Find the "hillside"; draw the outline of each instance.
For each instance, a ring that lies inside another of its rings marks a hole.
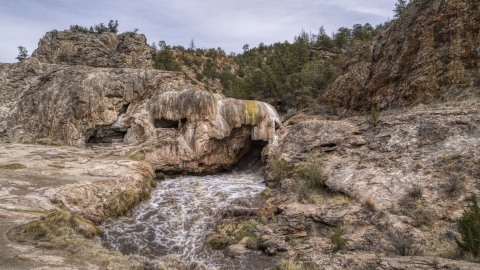
[[[321,102],[355,110],[368,110],[373,105],[383,109],[414,105],[422,103],[457,101],[472,99],[478,99],[480,95],[480,52],[478,46],[480,39],[480,25],[478,21],[480,5],[479,1],[460,0],[446,1],[414,0],[408,7],[402,16],[372,42],[363,46],[344,66],[339,76],[320,99]]]

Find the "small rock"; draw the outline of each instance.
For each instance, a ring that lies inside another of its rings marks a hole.
[[[234,244],[236,245],[231,245],[225,248],[223,252],[225,256],[229,257],[234,258],[238,255],[244,254],[247,251],[244,245],[238,244]]]
[[[277,250],[279,252],[287,252],[288,250],[288,248],[284,246],[280,246],[282,247],[278,247]]]
[[[274,248],[269,248],[266,250],[266,254],[270,255],[268,256],[272,256],[276,255],[276,249]]]

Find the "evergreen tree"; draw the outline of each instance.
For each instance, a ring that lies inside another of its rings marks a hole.
[[[409,0],[397,0],[397,3],[395,5],[395,9],[393,10],[395,13],[394,17],[396,18],[400,17],[408,6],[409,2]]]
[[[464,212],[462,216],[458,222],[458,229],[461,235],[461,240],[455,238],[457,245],[462,249],[473,254],[476,258],[480,253],[480,207],[479,207],[476,195],[472,195],[472,202]]]
[[[26,48],[22,46],[18,46],[19,53],[17,57],[16,58],[17,60],[21,62],[21,61],[25,60],[28,56],[28,52]]]

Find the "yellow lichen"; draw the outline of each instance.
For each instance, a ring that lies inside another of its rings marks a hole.
[[[246,101],[246,124],[249,125],[256,125],[257,123],[257,102],[255,101],[250,100]]]

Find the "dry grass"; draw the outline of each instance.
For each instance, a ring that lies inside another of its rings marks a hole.
[[[0,165],[0,169],[9,170],[14,170],[26,168],[26,166],[22,164],[18,163],[13,163],[9,164],[6,164]]]
[[[294,261],[290,259],[291,260],[283,260],[276,266],[276,270],[304,270],[304,268],[299,265],[297,265]]]
[[[129,159],[136,161],[141,161],[145,160],[145,152],[143,151],[139,151],[129,156]]]
[[[363,203],[362,205],[363,207],[371,212],[376,212],[377,208],[375,203],[369,196]]]
[[[129,269],[129,261],[119,252],[110,251],[101,246],[98,241],[90,240],[99,235],[99,231],[93,223],[73,216],[70,212],[61,210],[56,210],[41,218],[14,229],[9,232],[9,238],[19,241],[26,242],[35,242],[40,240],[44,243],[50,243],[50,248],[67,251],[76,257],[95,264],[103,265],[108,269]]]
[[[276,191],[272,189],[268,188],[264,189],[261,193],[261,194],[264,198],[268,198],[267,199],[275,196],[276,195]]]
[[[62,142],[57,140],[53,140],[49,138],[44,137],[42,138],[32,138],[24,141],[23,143],[26,144],[35,144],[40,145],[57,146],[65,146],[65,143]]]
[[[140,191],[130,190],[132,189],[122,191],[114,197],[109,200],[106,204],[105,209],[108,215],[113,217],[125,215],[130,209],[139,203],[139,202],[150,198],[152,188],[157,186],[156,182],[150,177],[145,177],[141,184]]]

